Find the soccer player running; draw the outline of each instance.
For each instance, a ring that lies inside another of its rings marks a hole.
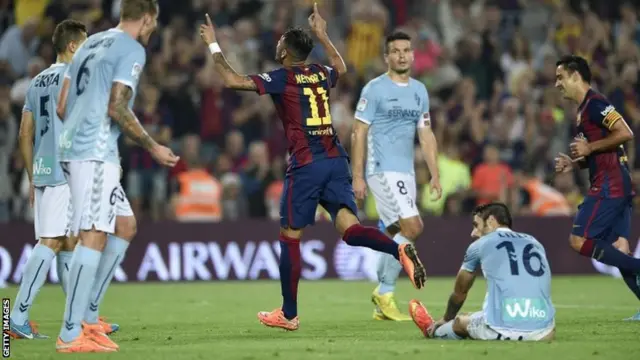
[[[136,225],[134,216],[122,216],[119,207],[130,209],[120,183],[120,171],[117,141],[121,131],[150,153],[155,160],[166,166],[174,166],[178,160],[171,150],[155,142],[138,121],[131,108],[138,81],[146,61],[145,46],[157,25],[158,7],[156,0],[123,0],[121,4],[121,18],[118,27],[90,36],[77,52],[68,68],[63,91],[68,85],[68,97],[62,104],[65,119],[59,145],[61,162],[69,183],[73,213],[69,230],[74,234],[79,234],[79,242],[75,249],[69,272],[69,282],[63,324],[56,346],[58,352],[110,352],[118,350],[118,345],[111,341],[97,321],[97,310],[111,281],[114,271],[123,259],[130,240],[124,236]]]
[[[442,195],[437,164],[437,144],[430,122],[428,93],[423,83],[410,77],[409,73],[414,59],[410,36],[402,32],[397,32],[387,36],[384,57],[388,67],[388,72],[372,80],[364,87],[356,109],[352,141],[352,159],[353,189],[358,200],[364,200],[368,185],[375,199],[377,211],[383,227],[397,244],[413,243],[423,231],[423,225],[416,202],[416,185],[414,167],[414,138],[417,130],[422,150],[431,174],[431,188],[436,200]],[[372,301],[375,305],[373,319],[403,321],[412,319],[399,311],[393,293],[402,266],[392,255],[384,254],[379,257],[378,270],[379,285],[373,290]],[[368,146],[366,165],[364,161],[367,142]],[[363,173],[366,166],[366,181]]]
[[[569,240],[571,247],[580,254],[619,269],[626,284],[633,293],[640,299],[640,259],[632,257],[628,240],[630,234],[633,191],[627,156],[624,149],[624,143],[633,139],[634,135],[623,118],[603,95],[590,88],[591,72],[586,59],[571,55],[562,58],[557,62],[555,86],[561,91],[564,97],[579,104],[576,124],[578,133],[570,147],[571,156],[560,153],[556,159],[555,170],[559,173],[570,172],[575,168],[589,168],[590,184],[588,194],[578,209]],[[628,320],[640,320],[640,312]]]
[[[412,244],[397,244],[377,229],[363,226],[359,223],[348,160],[348,155],[340,143],[332,126],[328,99],[330,89],[334,87],[340,75],[346,73],[346,65],[327,35],[325,21],[314,4],[314,10],[309,19],[310,26],[324,48],[331,62],[331,67],[314,64],[304,64],[313,47],[313,39],[300,28],[288,29],[277,44],[276,60],[285,67],[264,74],[247,76],[237,74],[226,61],[216,40],[214,28],[208,15],[200,30],[203,40],[207,43],[215,61],[215,68],[227,87],[240,90],[256,91],[260,94],[270,94],[283,125],[289,143],[290,163],[286,172],[280,212],[281,217],[280,242],[281,253],[279,266],[283,306],[270,312],[258,312],[259,321],[266,326],[297,330],[299,326],[297,307],[298,285],[301,273],[300,241],[304,227],[314,224],[316,209],[319,203],[330,214],[337,229],[346,243],[353,246],[362,246],[390,254],[400,260],[415,288],[422,288],[425,278],[425,271]]]
[[[441,320],[434,322],[424,305],[417,300],[412,300],[409,305],[409,310],[414,321],[425,337],[438,339],[459,340],[466,338],[478,340],[500,340],[537,341],[552,340],[555,335],[555,310],[551,300],[551,272],[544,248],[533,236],[511,230],[512,220],[510,212],[506,205],[499,203],[492,203],[478,206],[473,213],[473,229],[471,236],[475,239],[465,253],[464,260],[455,280],[454,290],[449,299],[444,316]],[[463,305],[475,279],[475,271],[480,267],[487,281],[487,289],[482,311],[466,315],[458,314]]]

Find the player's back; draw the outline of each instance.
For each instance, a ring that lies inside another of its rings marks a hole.
[[[127,79],[136,74],[120,74],[121,63],[129,57],[136,56],[142,58],[141,63],[135,63],[133,68],[128,67],[126,71],[139,73],[144,65],[144,49],[141,44],[127,34],[117,29],[110,30],[91,35],[76,53],[66,75],[70,80],[70,84],[65,115],[64,130],[60,142],[60,161],[88,160],[105,161],[119,163],[117,142],[120,132],[119,127],[111,121],[108,115],[108,108],[111,89],[114,81],[119,81],[129,85],[135,91],[135,84],[131,84]],[[133,103],[133,96],[129,106]]]
[[[481,268],[487,281],[487,292],[483,307],[488,325],[497,329],[536,330],[549,327],[554,322],[555,310],[551,301],[551,272],[544,247],[531,235],[516,232],[506,229],[499,229],[476,241],[480,257]]]
[[[33,114],[35,137],[34,135],[33,182],[35,186],[53,186],[67,183],[58,160],[58,138],[62,129],[63,125],[56,112],[59,95],[67,65],[63,63],[56,63],[38,74],[30,83],[26,97],[24,110]]]
[[[368,143],[369,148],[367,160],[367,175],[383,172],[399,172],[414,174],[414,143],[417,126],[422,119],[429,116],[428,94],[424,84],[410,77],[408,84],[395,83],[388,75],[384,74],[372,80],[366,85],[356,110],[356,118],[369,124]]]
[[[588,165],[591,185],[589,195],[601,196],[608,198],[618,198],[633,195],[633,190],[630,171],[624,144],[612,149],[599,151],[590,155],[586,159]],[[578,137],[585,138],[589,142],[599,141],[606,137],[615,123],[624,120],[611,103],[602,95],[590,89],[587,93],[585,99],[578,109]]]
[[[282,122],[289,145],[290,159],[290,168],[297,168],[322,159],[348,156],[341,144],[333,127],[329,103],[329,97],[330,89],[335,85],[338,76],[335,70],[326,66],[315,64],[280,69],[264,74],[252,77],[259,87],[258,92],[271,94],[278,114]]]

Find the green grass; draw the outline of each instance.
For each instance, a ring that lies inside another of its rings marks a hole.
[[[412,322],[398,323],[372,320],[370,298],[373,283],[329,281],[301,283],[299,300],[301,327],[296,333],[262,327],[255,318],[259,310],[271,310],[280,304],[279,283],[270,281],[248,282],[225,282],[139,285],[133,284],[111,286],[100,312],[121,326],[120,332],[111,336],[121,347],[120,353],[106,354],[67,355],[55,353],[55,340],[61,324],[64,299],[58,286],[47,286],[41,291],[31,312],[31,318],[39,323],[41,332],[53,336],[50,340],[12,342],[12,359],[75,358],[145,360],[172,359],[239,359],[248,360],[279,359],[436,359],[441,360],[498,359],[586,359],[636,360],[640,358],[640,324],[620,321],[638,311],[638,302],[620,280],[601,277],[554,277],[553,300],[557,307],[557,340],[551,343],[444,341],[425,340]],[[441,315],[453,284],[450,278],[431,278],[423,291],[414,291],[407,281],[400,283],[397,293],[401,307],[405,311],[409,299],[415,297],[423,301],[434,315]],[[484,281],[477,281],[462,312],[479,310],[484,294]],[[14,298],[16,289],[2,290],[2,296]]]

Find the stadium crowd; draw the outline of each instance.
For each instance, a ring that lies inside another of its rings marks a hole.
[[[553,160],[558,152],[566,152],[574,130],[577,106],[564,100],[554,87],[556,59],[569,52],[589,58],[594,72],[594,86],[608,97],[636,133],[640,133],[640,109],[638,105],[640,62],[640,24],[635,2],[588,0],[316,0],[329,25],[329,34],[351,70],[331,94],[331,120],[345,148],[349,150],[354,108],[364,84],[387,70],[382,54],[385,35],[396,29],[412,35],[415,58],[412,75],[425,83],[429,91],[432,121],[440,148],[439,166],[444,195],[440,201],[429,202],[427,167],[418,150],[415,156],[420,209],[427,215],[445,216],[468,213],[474,205],[494,200],[508,201],[516,214],[551,215],[574,213],[588,184],[586,172],[554,177]],[[287,160],[285,136],[269,98],[225,89],[214,73],[212,61],[195,30],[208,11],[218,28],[218,39],[229,61],[239,73],[262,73],[278,66],[273,59],[278,38],[288,26],[305,26],[314,0],[159,0],[161,25],[149,46],[146,66],[134,108],[145,128],[161,143],[170,145],[182,158],[177,167],[167,171],[155,164],[149,155],[122,137],[121,150],[124,186],[138,219],[180,219],[194,197],[184,193],[188,183],[205,180],[214,185],[195,197],[211,196],[219,200],[210,221],[265,217],[278,220],[279,200]],[[119,17],[119,0],[62,0],[18,1],[0,0],[0,222],[29,218],[28,183],[16,142],[25,93],[31,78],[56,61],[50,39],[55,24],[68,17],[86,22],[92,34],[112,27]],[[635,182],[640,183],[640,148],[634,142],[626,147]],[[377,216],[371,195],[362,207],[363,216],[374,220]],[[323,50],[317,46],[312,55],[313,61],[324,62]]]

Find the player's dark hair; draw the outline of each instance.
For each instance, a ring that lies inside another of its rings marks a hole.
[[[404,40],[411,41],[411,36],[404,32],[400,31],[397,31],[390,34],[386,37],[385,44],[385,54],[388,54],[389,50],[389,44],[394,41],[399,40]]]
[[[562,66],[567,72],[572,73],[577,72],[585,83],[591,83],[592,76],[590,68],[587,60],[582,57],[575,55],[566,55],[556,62],[556,66]]]
[[[53,46],[56,54],[61,54],[65,52],[69,44],[73,41],[79,42],[87,33],[87,29],[85,25],[79,21],[67,19],[57,25],[54,31],[52,39]]]
[[[288,53],[295,61],[305,61],[313,49],[314,45],[313,40],[309,34],[301,28],[297,27],[289,28],[284,34],[284,43]]]
[[[158,11],[158,4],[157,0],[122,0],[121,5],[120,14],[121,20],[138,20],[142,18],[146,14],[156,15]]]
[[[512,226],[512,218],[510,212],[508,208],[505,204],[501,203],[490,203],[488,204],[480,205],[476,207],[472,213],[473,216],[477,215],[478,216],[485,221],[492,215],[499,225],[504,226],[511,228]]]

